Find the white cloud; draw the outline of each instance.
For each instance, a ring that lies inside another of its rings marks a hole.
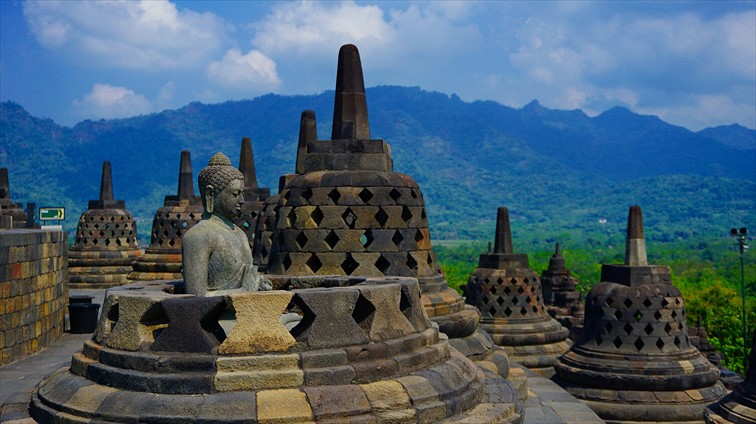
[[[243,55],[238,49],[231,49],[223,56],[222,60],[211,62],[207,68],[208,79],[215,84],[225,88],[234,89],[236,93],[246,93],[259,94],[274,91],[281,85],[281,81],[276,71],[276,63],[264,54],[257,50],[252,50]]]
[[[178,10],[175,5],[165,0],[153,1],[112,1],[106,2],[80,1],[35,1],[24,2],[24,15],[34,35],[43,46],[60,51],[64,54],[73,54],[78,61],[112,67],[143,70],[182,69],[202,64],[221,48],[226,29],[222,20],[210,13],[198,13],[188,10]]]
[[[107,119],[129,117],[151,112],[152,108],[151,102],[141,95],[137,94],[132,90],[122,87],[105,84],[97,83],[93,87],[91,92],[87,94],[82,98],[73,101],[73,106],[79,116],[90,119]]]

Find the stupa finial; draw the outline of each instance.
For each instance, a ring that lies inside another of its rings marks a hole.
[[[184,150],[181,152],[180,163],[180,168],[178,188],[178,195],[179,199],[190,199],[194,194],[191,159],[189,150]]]
[[[252,189],[257,188],[257,182],[253,151],[252,150],[251,139],[245,136],[242,140],[242,146],[239,164],[239,169],[244,176],[244,189]]]
[[[499,207],[497,211],[497,215],[496,230],[494,252],[496,254],[513,254],[512,238],[509,218],[508,209],[505,207]]]
[[[8,173],[8,169],[4,167],[0,169],[0,199],[10,199],[10,193]]]
[[[625,258],[625,265],[636,266],[644,266],[648,265],[641,208],[637,204],[630,207],[628,219]]]
[[[104,161],[103,163],[101,181],[99,200],[102,201],[110,201],[114,200],[112,178],[111,165],[110,161]]]
[[[370,140],[370,132],[364,83],[361,62],[359,52],[355,45],[349,44],[342,46],[339,51],[332,133],[331,140],[350,139]]]
[[[316,123],[315,112],[311,110],[306,110],[301,113],[299,137],[296,160],[296,167],[295,171],[297,174],[301,174],[305,173],[305,159],[307,151],[307,143],[316,141],[318,140]]]

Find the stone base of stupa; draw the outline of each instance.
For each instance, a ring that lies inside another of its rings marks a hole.
[[[144,252],[140,250],[116,251],[84,251],[71,248],[69,252],[69,289],[100,289],[113,287],[129,283],[128,276],[133,270],[131,263]]]
[[[739,385],[729,394],[716,403],[708,407],[705,412],[705,420],[707,424],[749,424],[756,423],[756,384],[743,383]]]
[[[180,251],[164,251],[157,249],[148,249],[145,253],[137,258],[132,264],[132,270],[128,275],[128,280],[144,281],[161,280],[168,280],[183,279],[182,268],[182,256]]]

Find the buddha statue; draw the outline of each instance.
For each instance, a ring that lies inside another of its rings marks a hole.
[[[253,264],[252,254],[245,232],[233,223],[233,219],[239,216],[244,199],[244,176],[240,171],[232,166],[228,157],[221,153],[217,153],[210,160],[207,167],[202,170],[198,177],[199,188],[204,210],[200,221],[184,234],[182,245],[182,260],[186,292],[200,296],[218,296],[236,292],[246,291],[269,290],[271,285],[264,283]]]

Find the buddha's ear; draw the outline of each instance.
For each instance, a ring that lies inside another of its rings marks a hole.
[[[214,208],[214,187],[211,185],[207,185],[205,189],[205,196],[206,202],[205,207],[208,213],[212,215]]]

